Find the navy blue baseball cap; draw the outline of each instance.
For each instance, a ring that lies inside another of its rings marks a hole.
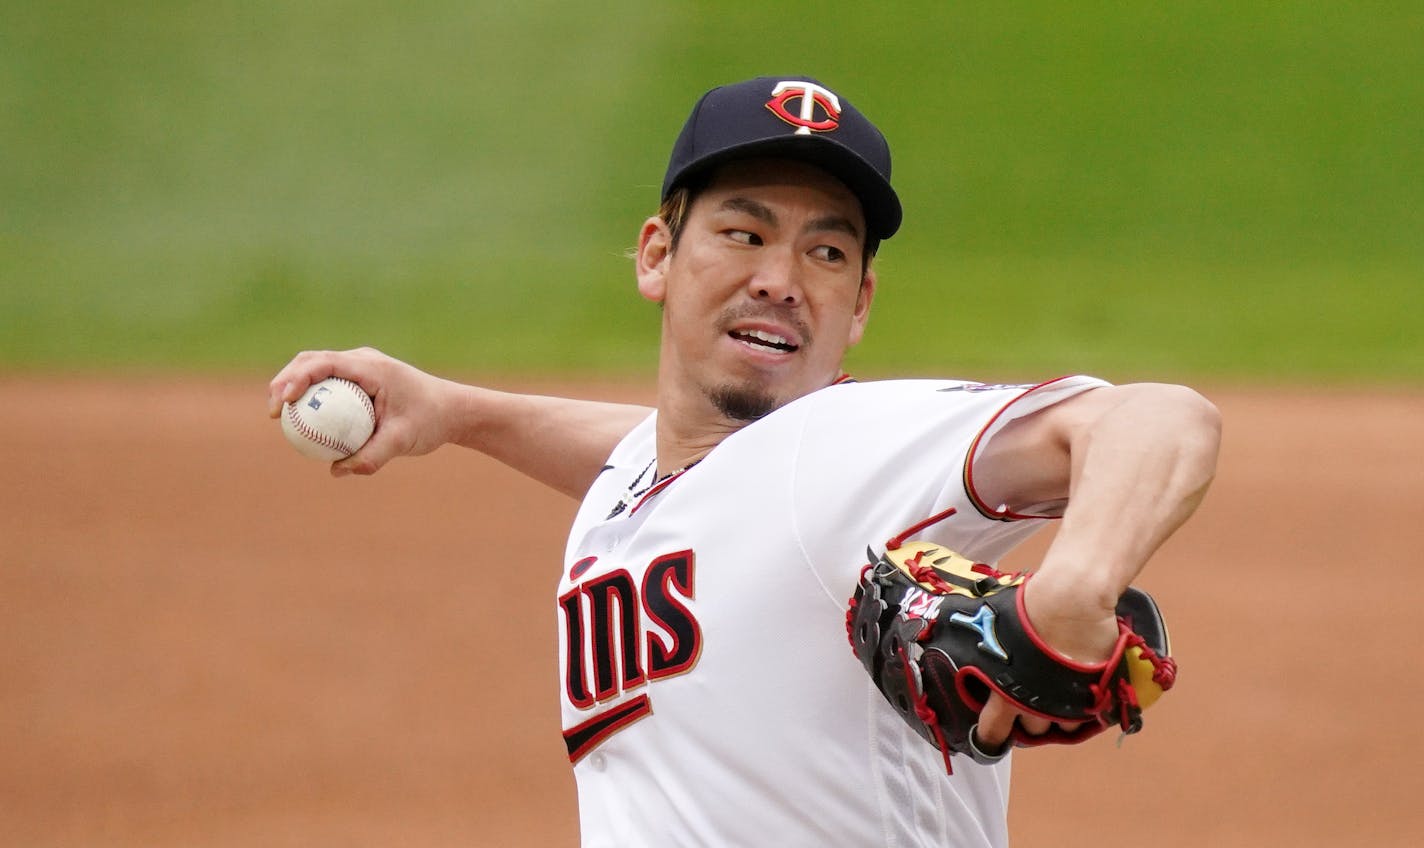
[[[843,182],[860,200],[871,239],[886,240],[898,230],[902,219],[902,206],[890,184],[891,162],[889,147],[882,133],[847,101],[811,77],[763,77],[712,89],[698,101],[675,143],[661,191],[664,201],[674,190],[723,163],[744,158],[788,158],[819,166]]]

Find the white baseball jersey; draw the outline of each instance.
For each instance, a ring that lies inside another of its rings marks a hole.
[[[563,728],[578,785],[582,844],[588,848],[676,848],[680,846],[1005,846],[1009,761],[986,767],[956,756],[953,776],[946,776],[942,757],[887,704],[849,648],[844,619],[861,569],[895,534],[951,506],[957,512],[914,537],[935,541],[991,564],[1044,523],[980,501],[973,484],[973,461],[984,441],[1007,422],[1104,383],[1072,376],[1034,387],[917,380],[837,384],[800,399],[729,436],[694,467],[643,492],[655,473],[655,412],[618,444],[579,510],[568,543],[558,600]]]

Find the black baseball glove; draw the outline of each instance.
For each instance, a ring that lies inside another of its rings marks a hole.
[[[1128,735],[1142,728],[1141,712],[1174,683],[1177,664],[1170,658],[1167,631],[1157,606],[1145,592],[1130,588],[1117,605],[1119,637],[1108,661],[1083,665],[1057,653],[1039,638],[1024,613],[1022,589],[1030,576],[1005,574],[932,543],[895,540],[881,557],[871,551],[846,617],[851,647],[888,701],[919,734],[940,749],[950,772],[950,754],[966,754],[978,762],[991,763],[1001,759],[1013,745],[1076,744],[1114,725]],[[978,715],[993,690],[1025,713],[1079,726],[1070,731],[1056,724],[1044,735],[1029,735],[1017,729],[1001,750],[984,750],[975,735]]]

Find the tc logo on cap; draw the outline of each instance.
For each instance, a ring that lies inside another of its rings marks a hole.
[[[839,98],[831,91],[814,83],[799,81],[781,81],[774,87],[771,99],[765,105],[776,116],[787,123],[797,127],[795,134],[809,135],[813,132],[834,131],[839,125],[841,110]],[[794,115],[788,108],[788,103],[799,100],[799,111]],[[817,121],[817,105],[821,110],[825,118]]]

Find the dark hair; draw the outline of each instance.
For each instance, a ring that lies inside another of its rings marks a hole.
[[[669,229],[671,240],[671,252],[675,252],[677,248],[687,220],[689,216],[693,198],[693,192],[688,186],[683,186],[674,190],[660,205],[657,215],[662,219]]]
[[[670,192],[660,205],[657,214],[668,227],[671,238],[671,252],[675,252],[696,198],[707,186],[711,182],[709,176],[703,175],[687,181]],[[877,253],[880,240],[867,233],[862,260],[862,277],[867,272],[871,260]]]

